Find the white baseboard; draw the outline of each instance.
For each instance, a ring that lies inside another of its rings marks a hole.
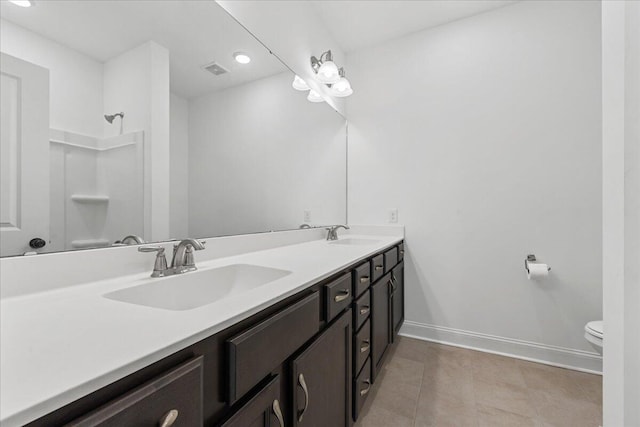
[[[602,356],[597,353],[571,349],[485,334],[445,327],[425,324],[411,321],[405,321],[400,331],[400,335],[413,338],[502,355],[569,369],[597,374],[602,374]]]

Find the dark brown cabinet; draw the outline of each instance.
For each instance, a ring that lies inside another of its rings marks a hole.
[[[387,348],[391,342],[390,323],[390,304],[391,274],[389,273],[377,282],[371,288],[371,296],[372,312],[371,316],[372,336],[372,349],[371,353],[372,357],[373,380],[375,381],[375,377],[381,366]]]
[[[95,426],[106,427],[153,427],[161,425],[169,425],[175,427],[183,427],[199,426],[203,424],[202,405],[202,371],[203,357],[198,357],[183,364],[110,402],[90,413],[68,424],[69,427],[91,427]]]
[[[391,272],[391,276],[392,290],[390,298],[391,298],[391,309],[392,329],[394,340],[404,320],[404,262],[401,261]]]
[[[356,420],[387,354],[404,319],[404,246],[400,244],[380,251],[324,280],[318,282],[213,335],[207,337],[115,382],[29,423],[28,427],[70,426],[135,427],[170,425],[174,426],[243,427],[349,427]]]
[[[244,404],[226,421],[221,424],[220,427],[284,427],[284,415],[282,407],[280,376],[275,376],[268,381],[249,401]]]
[[[292,361],[293,391],[293,426],[324,427],[329,426],[334,427],[347,426],[351,425],[351,341],[352,333],[351,310],[348,310],[323,332],[298,356]]]

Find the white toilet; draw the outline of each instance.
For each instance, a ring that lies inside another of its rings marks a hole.
[[[584,336],[601,355],[603,352],[603,320],[595,321],[588,322],[585,326],[585,332]]]

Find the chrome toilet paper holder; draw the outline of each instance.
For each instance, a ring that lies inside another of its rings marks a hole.
[[[533,254],[528,254],[525,260],[524,259],[525,268],[528,274],[530,272],[529,267],[529,263],[537,263],[537,259],[535,255]],[[548,271],[551,271],[551,267],[547,267]]]

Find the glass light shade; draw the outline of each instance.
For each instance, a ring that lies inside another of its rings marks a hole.
[[[23,7],[31,7],[33,4],[33,2],[29,0],[10,0],[10,2],[18,6]]]
[[[296,75],[295,74],[294,80],[292,84],[292,87],[296,90],[303,91],[310,90],[309,86],[307,84],[303,79]]]
[[[315,103],[324,102],[324,100],[322,96],[312,89],[311,89],[307,97],[307,100]]]
[[[332,84],[338,82],[340,78],[339,72],[338,68],[334,62],[330,61],[324,61],[318,70],[317,75],[317,79],[322,83],[328,84]]]
[[[347,97],[353,93],[350,83],[345,77],[341,77],[339,81],[331,86],[331,95],[338,97]]]

